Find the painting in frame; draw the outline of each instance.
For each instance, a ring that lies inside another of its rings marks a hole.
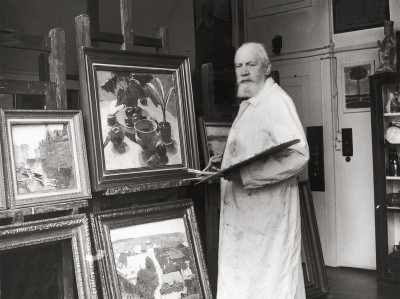
[[[230,129],[233,123],[233,119],[227,118],[206,118],[200,117],[198,121],[199,122],[199,126],[201,142],[203,153],[204,161],[205,165],[207,165],[211,157],[217,155],[223,155],[225,148]],[[214,165],[218,168],[220,168],[220,165]]]
[[[203,298],[212,298],[211,292],[192,201],[187,199],[179,201],[148,205],[137,208],[120,209],[112,211],[107,211],[91,214],[91,221],[94,231],[95,246],[97,254],[102,253],[104,257],[99,260],[99,269],[104,298]]]
[[[162,181],[167,177],[172,180],[189,178],[193,176],[187,169],[198,169],[198,155],[189,59],[181,56],[114,51],[86,48],[84,52],[86,68],[88,95],[83,95],[82,106],[89,150],[89,163],[91,171],[92,186],[95,191],[107,190],[108,188]]]
[[[9,261],[1,260],[4,256],[13,258],[22,254],[15,254],[24,250],[43,250],[47,245],[54,249],[54,245],[59,245],[62,249],[58,258],[66,265],[72,263],[70,266],[58,272],[58,266],[52,265],[49,266],[43,265],[42,269],[51,269],[50,277],[54,277],[51,274],[59,276],[58,290],[64,291],[62,298],[70,297],[74,292],[71,288],[75,285],[77,298],[82,299],[87,299],[98,298],[94,270],[94,259],[91,252],[91,244],[89,232],[89,221],[86,215],[75,215],[8,225],[0,227],[0,261],[9,265]],[[46,286],[34,286],[35,275],[31,276],[27,275],[28,280],[23,282],[25,287],[18,290],[11,290],[12,293],[28,295],[19,298],[32,298],[30,294],[34,293],[36,288],[44,290]],[[16,272],[15,274],[26,275],[26,273],[19,273],[18,268],[23,269],[38,275],[40,271],[36,268],[30,269],[34,265],[38,265],[30,261],[26,261],[26,265],[19,265],[9,271],[10,274]],[[10,277],[3,272],[0,278],[4,279],[3,284],[4,289],[7,281]],[[74,279],[74,282],[66,280],[63,274]],[[46,257],[39,258],[34,261],[40,260],[46,263]],[[41,298],[47,297],[46,294],[41,294]],[[18,282],[10,281],[11,284],[18,284]],[[45,283],[50,285],[51,281]],[[32,288],[27,288],[29,284]],[[44,276],[49,273],[43,273]],[[63,283],[62,287],[59,282]],[[6,291],[2,294],[6,295]],[[63,284],[68,283],[68,286]],[[2,284],[0,281],[0,288]],[[64,259],[67,258],[68,262]]]
[[[354,0],[350,1],[346,0],[332,0],[333,10],[333,25],[335,34],[378,27],[383,27],[385,19],[389,19],[389,0]]]
[[[353,63],[343,64],[341,69],[343,86],[343,113],[365,112],[370,111],[371,101],[370,95],[369,80],[369,76],[373,74],[374,70],[373,65],[370,61],[366,61],[362,62],[357,62]]]
[[[304,283],[306,292],[306,298],[331,298],[324,259],[318,229],[314,206],[309,180],[302,180],[298,182],[299,190],[301,221],[301,232],[302,236],[301,253]]]
[[[80,111],[25,110],[2,110],[1,114],[3,151],[5,163],[5,180],[8,202],[10,208],[71,201],[76,200],[87,199],[91,197],[91,191],[88,171],[85,142],[83,130],[82,115]]]

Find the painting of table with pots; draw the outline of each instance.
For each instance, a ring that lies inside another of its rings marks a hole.
[[[89,148],[88,154],[92,171],[92,185],[96,191],[129,184],[164,180],[172,177],[183,178],[193,176],[188,169],[198,168],[198,158],[192,93],[188,58],[168,55],[135,53],[123,51],[108,51],[93,49],[85,49],[89,97],[83,100],[82,106]]]

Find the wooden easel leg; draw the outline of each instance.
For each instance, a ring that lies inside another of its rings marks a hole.
[[[211,184],[206,184],[206,258],[211,288],[215,297],[217,287],[218,265],[219,232],[219,215],[220,193],[220,183],[213,183]]]
[[[2,257],[0,254],[0,299],[2,298],[2,265],[3,267],[2,262]]]
[[[71,243],[69,240],[63,240],[61,246],[61,259],[59,259],[59,263],[57,268],[58,274],[57,272],[58,282],[58,299],[74,299],[74,284],[73,282],[74,278],[73,269],[74,271],[73,264],[73,259]]]
[[[18,211],[18,210],[14,212],[12,219],[12,223],[14,224],[19,223],[23,223],[24,221],[24,216],[23,211]]]

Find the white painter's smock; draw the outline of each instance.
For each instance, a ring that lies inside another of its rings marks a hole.
[[[218,299],[304,299],[305,295],[300,253],[301,249],[301,227],[298,188],[295,175],[305,167],[309,157],[308,147],[303,129],[292,100],[270,77],[257,96],[242,102],[237,116],[230,131],[222,163],[222,169],[250,157],[270,147],[295,139],[301,139],[300,143],[294,145],[281,153],[241,168],[240,173],[243,182],[221,180],[221,207],[219,252]]]

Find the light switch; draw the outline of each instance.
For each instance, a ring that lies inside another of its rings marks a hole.
[[[346,157],[354,156],[353,155],[353,143],[352,132],[352,128],[342,128],[342,155]]]

